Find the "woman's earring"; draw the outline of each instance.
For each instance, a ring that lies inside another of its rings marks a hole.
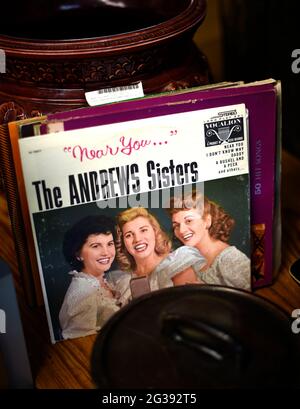
[[[83,261],[83,258],[78,256],[75,258],[79,261]]]

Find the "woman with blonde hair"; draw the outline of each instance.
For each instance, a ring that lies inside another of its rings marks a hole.
[[[225,285],[249,290],[251,286],[251,279],[250,260],[246,255],[234,246],[229,244],[230,233],[235,223],[234,219],[220,206],[206,197],[200,192],[194,191],[184,197],[180,196],[176,196],[171,199],[171,205],[168,212],[172,220],[173,231],[175,236],[183,245],[196,247],[206,260],[206,264],[202,265],[194,266],[196,272],[199,279],[203,282],[209,284],[214,284]]]
[[[163,230],[155,216],[146,209],[141,207],[134,207],[121,212],[117,217],[117,238],[116,242],[117,258],[120,270],[130,272],[130,279],[133,277],[147,277],[151,291],[166,287],[170,287],[174,285],[172,280],[176,275],[180,275],[185,284],[197,281],[194,271],[191,267],[195,264],[200,265],[204,263],[204,260],[200,253],[194,248],[183,246],[171,253],[171,241],[167,234]],[[125,298],[130,299],[129,281]]]

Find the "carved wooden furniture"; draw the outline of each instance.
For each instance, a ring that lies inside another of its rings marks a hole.
[[[18,118],[79,107],[86,105],[85,92],[110,86],[125,85],[141,80],[146,94],[198,85],[207,84],[209,80],[208,66],[205,58],[192,41],[193,34],[205,18],[206,8],[206,0],[112,0],[108,2],[103,0],[82,0],[47,2],[42,5],[35,0],[24,2],[18,1],[11,4],[6,1],[2,15],[10,16],[1,22],[0,33],[0,49],[4,50],[6,57],[6,72],[0,75],[0,123]]]

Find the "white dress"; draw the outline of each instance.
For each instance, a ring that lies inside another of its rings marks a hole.
[[[73,271],[69,273],[73,276],[64,298],[64,300],[59,314],[59,318],[63,339],[80,337],[96,333],[113,314],[119,310],[119,307],[116,299],[111,297],[109,291],[101,286],[97,278],[82,272]]]
[[[194,265],[200,268],[204,265],[206,261],[199,251],[196,248],[188,246],[181,246],[172,252],[161,261],[151,273],[148,277],[151,291],[174,286],[172,278],[179,273],[190,267],[193,267],[195,271]],[[128,273],[127,275],[123,275],[116,283],[116,289],[120,295],[120,302],[123,306],[131,300],[130,279],[135,276],[133,273]]]
[[[251,290],[251,270],[250,259],[242,252],[234,246],[228,246],[217,256],[210,267],[204,271],[201,271],[201,266],[200,264],[193,267],[197,275],[204,283],[228,286],[247,290]]]

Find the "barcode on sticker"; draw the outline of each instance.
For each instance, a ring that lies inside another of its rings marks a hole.
[[[116,102],[126,100],[143,97],[144,95],[143,89],[142,82],[116,87],[105,88],[95,91],[85,93],[86,100],[90,106],[102,105],[104,104]]]
[[[134,84],[126,86],[122,86],[111,88],[105,88],[98,91],[99,94],[108,93],[112,92],[125,91],[130,90],[137,89],[139,88],[139,84]]]

